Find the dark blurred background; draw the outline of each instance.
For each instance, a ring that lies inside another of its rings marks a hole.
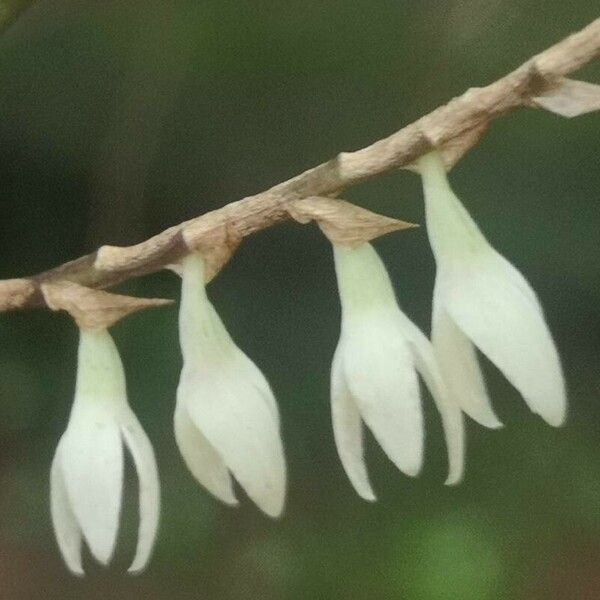
[[[539,293],[563,358],[571,398],[568,426],[554,431],[528,412],[521,398],[487,362],[485,367],[496,408],[507,427],[492,432],[468,422],[468,462],[465,482],[456,489],[442,486],[446,460],[439,420],[426,395],[427,451],[424,474],[414,481],[398,473],[369,438],[368,461],[379,503],[362,503],[346,480],[336,454],[330,425],[328,391],[329,368],[339,331],[339,309],[330,248],[315,227],[286,224],[249,238],[209,290],[216,306],[238,344],[259,364],[274,387],[281,407],[289,471],[289,492],[286,513],[279,523],[266,519],[244,498],[239,510],[221,506],[196,485],[179,458],[170,423],[180,363],[175,306],[132,317],[113,329],[127,369],[130,401],[155,446],[161,474],[164,509],[155,556],[147,571],[136,579],[123,574],[135,546],[136,482],[130,468],[122,533],[114,563],[107,571],[88,561],[86,579],[71,578],[63,565],[53,537],[49,514],[48,472],[55,445],[66,424],[74,387],[77,330],[65,316],[46,313],[0,314],[0,598],[5,599],[346,599],[484,600],[491,599],[600,599],[600,592],[600,113],[569,121],[542,111],[523,110],[500,120],[451,174],[455,189],[493,244],[522,270]],[[383,0],[257,1],[53,1],[39,1],[0,36],[0,278],[15,277],[41,271],[90,251],[102,243],[132,244],[183,220],[271,186],[342,151],[356,149],[390,133],[470,87],[488,83],[597,16],[597,5],[589,0],[484,0],[409,2]],[[434,265],[423,228],[383,238],[376,244],[388,266],[405,311],[428,332]],[[345,197],[381,213],[423,223],[423,205],[418,177],[400,171],[348,191]],[[178,298],[178,281],[166,272],[119,287],[127,293]],[[599,82],[598,65],[587,68],[577,76]]]

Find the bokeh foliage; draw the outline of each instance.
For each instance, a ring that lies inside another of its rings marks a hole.
[[[415,481],[398,474],[372,442],[367,455],[379,502],[371,506],[357,499],[344,476],[333,446],[328,404],[329,367],[339,330],[339,311],[330,249],[315,227],[287,224],[247,240],[231,264],[211,286],[210,294],[234,338],[265,371],[280,401],[289,468],[289,499],[284,519],[271,523],[246,502],[236,510],[220,506],[195,485],[177,454],[170,426],[180,361],[175,307],[133,317],[113,330],[127,369],[131,403],[155,445],[163,484],[163,520],[154,560],[146,574],[132,579],[120,573],[132,551],[135,534],[135,482],[130,471],[122,540],[115,565],[106,572],[90,563],[88,579],[79,581],[66,574],[53,540],[48,509],[48,470],[56,442],[66,423],[73,389],[77,331],[66,317],[47,313],[0,315],[0,599],[45,598],[250,599],[409,598],[419,600],[600,598],[600,271],[598,261],[600,242],[600,114],[569,121],[541,111],[524,110],[501,120],[452,173],[454,187],[495,246],[520,267],[539,293],[564,360],[571,402],[569,424],[553,431],[526,410],[520,398],[489,364],[485,365],[496,406],[507,427],[489,432],[469,422],[467,477],[459,488],[443,487],[445,457],[439,421],[427,396],[427,460],[423,475]],[[355,149],[391,132],[471,86],[485,84],[598,15],[588,0],[517,0],[254,2],[181,1],[166,3],[108,0],[97,2],[47,0],[38,2],[0,37],[0,277],[12,277],[42,270],[91,250],[101,243],[134,243],[170,225],[266,188],[343,150]],[[434,265],[423,228],[389,236],[378,243],[406,312],[428,331]],[[384,214],[423,223],[423,208],[418,178],[400,171],[346,192],[349,199]],[[129,293],[178,297],[176,277],[163,273],[120,287]],[[600,70],[592,65],[582,75],[598,82]]]

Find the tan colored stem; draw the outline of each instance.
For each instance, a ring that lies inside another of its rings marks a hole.
[[[35,1],[33,0],[2,0],[0,3],[0,33],[4,32],[17,18],[24,11]]]
[[[408,167],[420,156],[434,148],[440,149],[448,166],[452,166],[477,142],[491,121],[519,107],[535,105],[535,99],[556,86],[560,79],[600,56],[600,18],[581,30],[534,57],[512,72],[486,87],[469,89],[462,95],[388,137],[357,151],[340,153],[337,157],[257,195],[245,198],[171,228],[137,245],[123,248],[103,246],[96,252],[29,278],[0,282],[0,311],[42,307],[46,305],[40,286],[44,283],[70,282],[93,288],[104,288],[129,279],[157,271],[175,263],[192,248],[200,248],[209,258],[210,275],[214,275],[229,257],[244,237],[290,218],[290,202],[308,197],[337,195],[346,188],[396,168]]]

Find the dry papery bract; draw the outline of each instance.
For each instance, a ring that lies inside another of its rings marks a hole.
[[[80,328],[93,330],[108,328],[123,318],[141,310],[172,304],[172,300],[164,299],[151,299],[131,297],[88,288],[69,282],[42,284],[41,289],[46,303],[51,310],[58,311],[63,310],[69,313]]]
[[[538,106],[563,117],[571,118],[595,111],[600,110],[600,86],[592,83],[563,78],[557,82],[557,84],[539,96],[533,98],[532,102],[534,106]]]
[[[215,277],[234,255],[243,238],[236,229],[226,222],[217,227],[207,228],[203,222],[195,222],[184,228],[182,235],[186,245],[191,251],[197,251],[201,253],[204,259],[205,279],[207,283]],[[168,267],[181,275],[181,268],[178,262],[177,264]]]
[[[141,243],[125,248],[105,246],[98,251],[31,277],[0,282],[0,312],[44,307],[44,299],[39,287],[69,281],[90,288],[107,288],[127,280],[176,266],[189,251],[199,249],[207,260],[207,280],[214,276],[231,256],[240,239],[282,222],[291,216],[289,206],[303,198],[320,197],[319,202],[330,202],[321,198],[336,197],[348,188],[399,168],[411,168],[418,158],[436,149],[440,152],[446,169],[450,169],[482,136],[491,122],[521,107],[540,107],[564,116],[579,115],[600,108],[598,86],[564,78],[569,74],[600,57],[600,18],[526,61],[508,74],[483,87],[475,87],[393,133],[358,150],[338,153],[335,157],[266,190],[170,228]],[[339,233],[339,224],[321,217],[321,225],[329,236],[350,243],[370,238],[370,224],[350,229],[349,233]],[[296,213],[300,219],[313,218],[301,212],[298,204]]]
[[[485,120],[471,128],[461,132],[461,133],[440,145],[435,142],[437,136],[435,125],[429,130],[427,122],[427,117],[424,117],[422,125],[422,138],[428,141],[427,147],[431,149],[437,149],[442,159],[447,170],[450,171],[471,148],[475,146],[486,132],[489,126],[489,122]],[[415,161],[400,168],[418,173]],[[470,90],[464,95],[468,96]]]
[[[205,259],[205,276],[207,282],[212,280],[229,260],[235,252],[241,241],[242,237],[227,221],[219,221],[215,223],[213,220],[198,218],[169,229],[137,245],[126,247],[104,245],[98,250],[94,263],[94,268],[99,271],[113,273],[131,269],[142,256],[145,261],[152,262],[153,257],[159,259],[167,253],[185,254],[185,250],[201,252]],[[180,275],[181,269],[178,260],[164,266]]]
[[[312,221],[316,222],[324,234],[332,243],[349,246],[357,246],[381,236],[392,232],[417,227],[417,225],[374,213],[368,210],[339,199],[316,197],[310,197],[289,202],[287,206],[288,212],[293,219],[304,224]]]

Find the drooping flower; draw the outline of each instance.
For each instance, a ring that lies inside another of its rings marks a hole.
[[[77,377],[75,396],[67,428],[60,440],[51,466],[51,512],[56,537],[65,562],[73,573],[83,575],[81,552],[84,539],[93,555],[101,564],[108,564],[114,552],[119,526],[123,486],[123,442],[127,446],[133,458],[139,481],[139,529],[136,553],[129,572],[140,572],[148,562],[157,532],[160,508],[160,495],[158,473],[152,446],[135,415],[128,404],[124,371],[118,351],[107,330],[82,330],[80,334]]]
[[[449,186],[444,166],[438,153],[434,152],[421,158],[417,164],[423,180],[428,235],[437,265],[437,270],[433,301],[432,340],[437,360],[453,400],[470,416],[481,424],[491,428],[502,426],[492,408],[475,351],[475,345],[493,362],[522,395],[529,408],[553,426],[562,425],[566,415],[566,391],[559,356],[545,320],[539,301],[530,285],[516,268],[492,248]]]
[[[424,432],[422,410],[417,371],[421,374],[432,394],[442,418],[448,450],[449,467],[448,484],[457,483],[463,475],[463,421],[460,409],[448,401],[443,381],[438,370],[430,343],[424,335],[399,308],[389,276],[381,260],[372,246],[365,243],[355,248],[333,245],[335,264],[342,309],[341,335],[333,360],[331,376],[332,421],[337,449],[344,468],[357,493],[366,500],[375,500],[366,470],[363,449],[363,420],[391,461],[404,473],[413,476],[418,475],[422,463]]]
[[[177,404],[174,418],[175,434],[182,457],[193,475],[210,493],[231,506],[237,504],[232,487],[231,473],[254,502],[269,516],[276,517],[281,514],[285,498],[286,474],[278,411],[274,396],[263,374],[233,341],[207,296],[204,281],[204,260],[200,254],[192,253],[183,260],[182,292],[179,322],[180,341],[183,357],[183,367],[177,393]]]

